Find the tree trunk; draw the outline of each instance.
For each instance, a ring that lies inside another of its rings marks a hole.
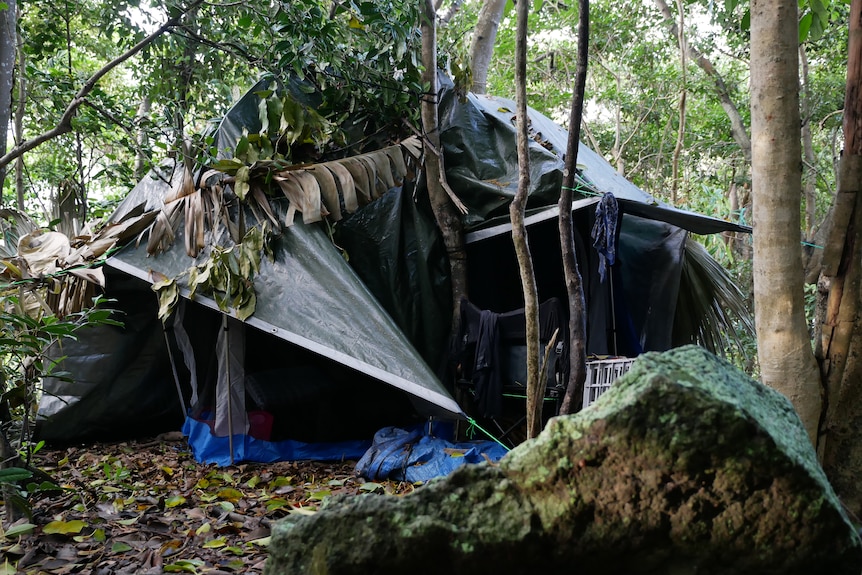
[[[439,135],[437,64],[435,10],[433,0],[425,0],[421,25],[422,41],[423,82],[428,91],[422,98],[421,115],[426,144],[425,163],[424,168],[430,203],[438,226],[440,228],[450,265],[452,300],[452,334],[456,333],[459,326],[460,299],[467,296],[466,254],[464,244],[463,224],[459,213],[446,191],[445,173]]]
[[[625,162],[623,157],[622,130],[622,108],[619,102],[616,104],[615,113],[614,142],[612,146],[611,152],[617,172],[620,176],[625,177]],[[621,79],[619,74],[614,73],[616,88],[619,94],[623,89]]]
[[[136,114],[136,139],[137,147],[134,168],[135,178],[140,181],[146,173],[147,169],[147,158],[144,151],[148,144],[148,133],[146,127],[150,112],[151,106],[150,97],[144,96],[141,101]]]
[[[470,57],[473,81],[471,91],[477,94],[485,94],[487,87],[487,80],[488,70],[493,54],[497,32],[507,0],[484,0],[479,15],[473,34],[470,53]]]
[[[12,113],[12,93],[14,85],[14,75],[16,57],[17,19],[17,6],[15,0],[7,0],[5,8],[0,9],[0,152],[5,152],[8,144],[7,140]],[[6,175],[6,166],[0,166],[0,190],[2,190]],[[2,204],[2,197],[0,197],[0,204]]]
[[[589,38],[589,0],[579,0],[578,59],[570,116],[564,175],[559,202],[559,225],[563,268],[568,300],[569,316],[569,376],[564,397],[560,409],[561,415],[579,411],[586,374],[586,309],[582,278],[580,272],[575,249],[572,216],[572,191],[574,187],[580,136],[588,62]]]
[[[75,237],[80,231],[86,222],[88,207],[88,201],[84,178],[83,145],[80,131],[74,130],[75,163],[76,167],[75,174],[66,178],[61,184],[57,198],[55,219],[60,221],[57,227],[58,231],[65,233],[68,237]],[[68,79],[71,85],[75,78],[72,57],[74,51],[73,46],[71,27],[71,16],[68,4],[66,4],[64,14],[66,49],[66,62]]]
[[[751,0],[751,104],[752,126],[753,231],[754,257],[753,269],[755,316],[758,350],[763,382],[788,397],[796,409],[811,439],[815,444],[821,404],[819,374],[805,319],[800,238],[801,169],[800,120],[799,116],[797,2],[793,0]]]
[[[686,115],[686,105],[687,89],[686,85],[687,49],[687,41],[685,35],[684,12],[684,5],[681,0],[677,0],[677,4],[679,12],[679,24],[677,36],[680,52],[681,87],[680,91],[678,112],[679,116],[677,136],[676,142],[672,158],[672,176],[671,203],[676,205],[678,201],[679,181],[679,159],[684,146]]]
[[[857,480],[862,466],[862,445],[858,437],[858,427],[862,421],[862,324],[860,317],[862,277],[862,206],[858,205],[862,184],[862,0],[852,0],[850,11],[850,25],[848,65],[844,112],[844,152],[842,156],[838,190],[832,211],[830,235],[824,251],[821,283],[827,290],[824,317],[817,351],[825,390],[825,409],[820,431],[818,448],[826,474],[842,501],[856,517],[862,516],[862,484]]]
[[[542,402],[544,390],[539,381],[539,338],[538,299],[536,281],[525,225],[525,209],[530,182],[529,149],[526,85],[527,33],[529,2],[522,1],[517,4],[517,25],[515,59],[515,83],[517,118],[517,148],[519,168],[518,190],[510,206],[510,214],[513,240],[520,271],[525,304],[527,359],[527,384],[526,388],[527,402],[527,438],[535,438],[542,430]]]
[[[801,71],[801,96],[800,105],[803,152],[803,199],[805,208],[804,231],[804,238],[808,243],[803,250],[803,271],[806,284],[817,284],[823,263],[823,250],[815,246],[822,246],[828,232],[829,222],[831,218],[831,210],[819,225],[816,220],[816,183],[817,177],[816,160],[811,129],[811,117],[812,99],[810,85],[808,60],[804,45],[800,43],[799,52]],[[816,323],[820,321],[815,318]]]
[[[800,107],[804,161],[803,176],[803,198],[805,207],[804,234],[806,240],[811,241],[815,232],[816,206],[816,172],[815,167],[816,161],[810,124],[811,118],[811,93],[809,81],[809,67],[804,45],[800,43],[799,54],[801,69],[801,78],[800,89],[801,95]]]
[[[26,77],[24,73],[26,61],[26,57],[23,48],[23,39],[21,35],[17,33],[18,69],[18,97],[16,107],[14,126],[15,147],[19,147],[24,140],[23,132],[23,128],[27,90]],[[25,201],[24,170],[24,166],[23,155],[19,155],[16,159],[15,174],[15,183],[17,203],[17,207],[20,212],[24,213],[26,208]]]

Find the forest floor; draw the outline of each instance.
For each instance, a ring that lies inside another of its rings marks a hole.
[[[41,449],[34,457],[36,466],[45,471],[60,489],[38,492],[31,498],[32,516],[19,520],[0,533],[0,547],[3,557],[0,574],[55,574],[84,573],[96,575],[175,573],[210,574],[263,573],[272,522],[293,513],[314,513],[324,499],[336,494],[373,493],[403,495],[415,489],[414,484],[399,482],[367,482],[354,474],[355,462],[286,462],[218,467],[195,462],[184,440],[170,436],[151,440],[78,446],[60,450]]]

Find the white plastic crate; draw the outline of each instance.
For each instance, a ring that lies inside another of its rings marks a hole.
[[[614,358],[612,359],[592,360],[586,361],[586,369],[587,373],[584,387],[583,406],[585,408],[595,402],[598,397],[608,390],[616,379],[628,371],[635,360],[634,358]]]

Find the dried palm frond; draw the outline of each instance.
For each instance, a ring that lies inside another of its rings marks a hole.
[[[410,166],[423,147],[419,138],[412,137],[396,145],[371,152],[318,164],[286,165],[283,161],[261,160],[248,165],[235,158],[220,161],[202,175],[199,187],[194,187],[192,174],[186,169],[165,200],[163,209],[156,215],[149,232],[147,250],[151,255],[163,251],[173,243],[180,221],[185,221],[186,252],[195,258],[205,246],[205,231],[220,223],[227,227],[235,244],[243,237],[245,225],[229,218],[223,185],[231,186],[237,199],[249,207],[259,222],[266,218],[277,228],[280,224],[265,190],[272,184],[289,200],[283,225],[292,226],[297,212],[302,213],[303,223],[313,223],[326,218],[336,222],[376,199],[394,187],[401,185],[411,175]],[[238,210],[235,217],[242,218],[242,210]]]
[[[377,198],[392,188],[402,184],[409,172],[403,154],[411,148],[402,144],[371,152],[319,164],[295,167],[275,172],[273,179],[290,202],[285,225],[292,225],[296,211],[301,212],[305,223],[318,221],[328,214],[330,220],[337,221]]]
[[[348,213],[354,213],[359,207],[358,200],[356,194],[356,186],[353,177],[347,168],[342,164],[338,162],[329,162],[323,166],[332,173],[338,189],[339,194],[343,200],[345,209]]]
[[[289,202],[289,206],[286,216],[285,226],[293,225],[295,214],[298,210],[303,216],[303,223],[310,223],[319,221],[328,213],[322,204],[319,183],[311,174],[305,171],[289,171],[274,175],[273,179],[277,184]]]
[[[323,202],[332,217],[335,221],[341,220],[343,216],[340,206],[339,191],[336,186],[335,179],[331,171],[323,165],[316,165],[307,169],[317,181]]]
[[[745,357],[744,340],[750,341],[754,339],[754,322],[744,294],[734,282],[725,268],[712,258],[704,246],[688,236],[685,246],[685,254],[673,330],[674,346],[696,343],[718,355],[726,356],[734,347]]]
[[[173,244],[175,237],[175,230],[178,224],[183,202],[166,203],[161,210],[157,211],[155,221],[150,229],[147,250],[148,254],[156,254],[164,251]]]
[[[13,209],[4,208],[0,210],[0,258],[11,258],[16,255],[19,238],[38,228],[26,214]]]
[[[372,201],[372,187],[369,173],[365,165],[357,159],[351,157],[343,160],[338,164],[345,168],[352,178],[357,198],[358,205],[362,206],[366,205]]]
[[[105,286],[105,276],[100,266],[104,259],[117,248],[133,238],[153,222],[156,217],[156,212],[143,213],[133,210],[121,221],[108,225],[92,235],[77,236],[71,240],[60,232],[47,232],[36,229],[18,239],[15,256],[1,259],[3,266],[3,278],[23,296],[22,304],[27,313],[39,314],[46,313],[62,318],[79,312],[91,306],[94,298]]]

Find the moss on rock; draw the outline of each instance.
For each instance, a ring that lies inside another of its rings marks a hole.
[[[803,574],[819,572],[858,574],[862,568],[862,544],[821,469],[790,402],[699,347],[690,346],[669,352],[644,354],[599,402],[577,415],[554,418],[540,436],[517,447],[497,465],[466,466],[402,499],[370,496],[335,501],[317,514],[280,523],[275,529],[267,573],[367,574],[372,573],[520,573],[543,572],[618,573]]]

